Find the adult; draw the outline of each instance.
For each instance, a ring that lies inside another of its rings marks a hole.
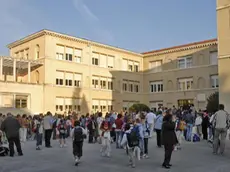
[[[225,149],[225,144],[227,133],[228,126],[229,122],[229,115],[224,109],[224,105],[222,104],[219,105],[219,110],[215,113],[213,119],[214,135],[214,139],[213,154],[217,154],[217,153],[219,146],[219,137],[220,139],[220,154],[223,154]]]
[[[175,118],[174,116],[167,111],[166,114],[163,119],[162,130],[162,143],[164,146],[165,152],[164,161],[162,165],[163,168],[169,169],[172,165],[170,164],[172,152],[173,152],[174,146],[175,145],[178,143],[175,131],[175,123],[173,117]]]
[[[146,119],[149,127],[150,129],[150,139],[152,137],[153,133],[154,124],[154,120],[156,117],[156,115],[151,111],[147,111]]]
[[[208,139],[208,128],[210,124],[209,121],[209,117],[207,111],[204,111],[203,116],[202,125],[202,129],[203,139],[206,140]]]
[[[162,111],[159,111],[159,112],[155,120],[155,126],[154,126],[157,136],[157,145],[160,149],[161,145],[161,132],[162,128],[163,118]]]
[[[21,128],[19,121],[15,118],[13,117],[11,113],[8,113],[7,116],[7,118],[3,121],[1,126],[1,130],[6,133],[6,136],[9,143],[10,156],[13,157],[15,152],[14,151],[14,143],[16,146],[19,157],[23,155],[21,147],[20,139],[19,134],[20,126]]]
[[[52,134],[53,128],[52,130],[53,124],[53,122],[52,113],[48,111],[46,115],[43,120],[43,122],[45,133],[45,147],[50,148],[52,147],[50,142]]]
[[[187,132],[186,135],[186,139],[187,141],[191,141],[192,139],[192,130],[194,122],[194,117],[192,113],[192,110],[187,111],[189,112],[184,112],[186,113],[185,117],[185,121],[187,126],[186,128]]]

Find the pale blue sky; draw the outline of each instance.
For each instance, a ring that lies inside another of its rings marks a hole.
[[[67,34],[88,39],[126,49],[132,50],[137,52],[141,52],[183,44],[212,38],[216,38],[216,0],[0,0],[0,55],[7,55],[8,53],[6,46],[9,43],[34,32],[44,29],[48,29]]]

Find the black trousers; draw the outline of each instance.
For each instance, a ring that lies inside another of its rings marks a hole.
[[[162,143],[161,145],[161,130],[157,129],[155,129],[155,130],[157,134],[157,146],[160,147],[161,147]]]
[[[20,141],[19,136],[17,137],[8,138],[9,146],[10,155],[14,155],[14,143],[17,149],[17,152],[20,154],[22,154],[21,144]]]
[[[56,132],[56,128],[53,128],[53,140],[56,140],[56,136],[57,136]]]
[[[208,135],[207,128],[206,127],[202,127],[203,139],[206,140],[208,139]]]
[[[49,130],[45,130],[45,145],[46,147],[50,147],[51,145],[50,141],[51,139],[52,133],[52,129],[47,129]]]
[[[73,142],[73,155],[78,157],[78,158],[82,157],[83,153],[82,155],[83,142]]]
[[[164,161],[163,165],[169,165],[171,160],[171,157],[174,146],[172,145],[166,144],[164,145],[165,153]]]
[[[144,138],[144,154],[148,154],[148,138]]]

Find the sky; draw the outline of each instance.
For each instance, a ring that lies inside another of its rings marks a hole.
[[[0,0],[0,55],[9,55],[6,45],[28,35],[43,29],[47,29],[90,40],[138,52],[143,52],[199,41],[215,38],[217,37],[216,20],[216,0]]]

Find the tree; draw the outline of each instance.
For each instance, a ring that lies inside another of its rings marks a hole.
[[[207,98],[207,104],[206,108],[209,113],[214,113],[218,110],[219,102],[219,94],[220,93],[216,92],[212,94]]]
[[[150,109],[147,105],[143,104],[133,104],[129,109],[129,111],[134,112],[147,111],[151,110]]]

